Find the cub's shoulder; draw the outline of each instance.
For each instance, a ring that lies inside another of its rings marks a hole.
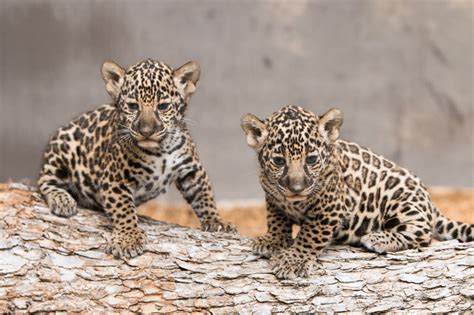
[[[108,121],[117,110],[115,106],[107,104],[104,104],[92,110],[86,112],[77,117],[70,122],[74,123],[82,127],[83,128],[88,128],[84,126],[86,122],[99,121]]]
[[[108,133],[110,122],[117,111],[116,107],[108,104],[104,104],[92,110],[86,112],[78,116],[65,125],[57,129],[50,141],[54,141],[58,139],[69,142],[82,142],[84,136],[93,137],[99,136],[103,137],[107,135]]]
[[[93,125],[101,122],[105,122],[109,121],[117,110],[116,107],[108,104],[104,104],[92,110],[85,112],[74,118],[68,123],[59,129],[61,131],[66,131],[72,129],[76,129],[78,128],[84,131],[86,129]]]

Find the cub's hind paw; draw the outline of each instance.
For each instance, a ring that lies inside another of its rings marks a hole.
[[[68,194],[69,193],[63,192],[58,193],[53,193],[47,197],[47,203],[53,214],[63,217],[71,217],[77,213],[77,204],[73,197]]]
[[[201,228],[203,231],[212,232],[220,232],[233,233],[237,233],[237,230],[232,224],[221,221],[217,219],[212,219],[214,220],[207,220],[202,222],[201,224]]]
[[[377,233],[371,233],[373,234],[369,234],[362,236],[360,241],[363,246],[369,250],[377,253],[380,254],[386,253],[389,250],[386,238],[381,235],[375,234]]]
[[[110,239],[105,249],[106,253],[111,254],[116,258],[122,258],[120,257],[131,258],[137,256],[143,253],[147,240],[146,236],[143,230],[139,228],[136,228],[129,231],[123,230],[114,230]]]

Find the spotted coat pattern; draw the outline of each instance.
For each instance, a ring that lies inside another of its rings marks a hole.
[[[307,275],[320,252],[332,242],[361,245],[372,251],[383,253],[427,246],[434,237],[441,240],[456,239],[465,242],[474,240],[474,225],[452,221],[441,215],[434,205],[419,178],[380,155],[355,143],[338,139],[342,118],[342,112],[334,108],[320,117],[299,107],[287,105],[263,121],[251,114],[242,117],[242,127],[246,134],[248,144],[256,150],[260,166],[260,182],[266,194],[268,232],[252,241],[254,253],[270,258],[273,270],[280,279]],[[293,223],[301,227],[295,240],[291,237]]]
[[[202,229],[210,231],[233,231],[234,227],[221,221],[217,213],[211,185],[197,155],[195,146],[186,126],[184,115],[189,98],[194,91],[200,72],[199,66],[194,62],[190,62],[175,70],[164,63],[148,59],[133,66],[126,71],[113,62],[106,62],[102,67],[102,75],[113,101],[112,105],[103,105],[78,117],[57,131],[50,141],[44,155],[44,162],[38,181],[38,187],[54,214],[66,217],[74,215],[77,211],[77,204],[89,208],[105,210],[113,223],[113,232],[105,251],[117,257],[133,257],[143,252],[147,237],[137,223],[136,206],[167,192],[169,186],[174,183],[194,210],[200,220]]]

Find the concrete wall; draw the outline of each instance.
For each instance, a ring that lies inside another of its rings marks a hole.
[[[203,0],[199,1],[118,1],[2,0],[0,8],[0,181],[30,178],[34,183],[46,142],[56,128],[78,114],[109,100],[99,73],[100,64],[108,58],[127,66],[149,56],[177,66],[191,59],[199,61],[203,70],[197,92],[191,102],[188,117],[195,122],[191,128],[204,164],[210,175],[219,199],[258,198],[263,195],[257,181],[255,155],[246,145],[238,120],[247,111],[265,117],[285,104],[297,104],[319,113],[335,105],[346,113],[342,136],[368,146],[414,171],[429,185],[474,186],[473,93],[473,8],[470,0],[364,1],[360,0],[284,1]],[[167,198],[176,198],[175,192]]]

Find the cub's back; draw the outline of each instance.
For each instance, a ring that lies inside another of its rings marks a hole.
[[[98,188],[98,178],[101,172],[101,161],[108,145],[111,143],[115,126],[116,110],[114,106],[105,104],[95,109],[85,113],[74,119],[66,125],[58,129],[55,135],[50,140],[44,155],[44,163],[38,184],[41,185],[43,180],[48,180],[48,175],[54,175],[68,182],[70,187],[64,187],[78,200],[83,200],[84,206],[93,206],[99,203],[97,194]],[[54,174],[48,174],[53,171],[54,169]]]
[[[364,198],[374,202],[379,203],[381,198],[387,194],[396,199],[406,192],[414,193],[418,195],[422,195],[427,198],[427,192],[420,179],[409,171],[397,165],[393,162],[378,154],[353,142],[338,140],[337,143],[341,150],[341,156],[340,156],[343,173],[343,178],[349,189],[351,195],[357,199]]]

